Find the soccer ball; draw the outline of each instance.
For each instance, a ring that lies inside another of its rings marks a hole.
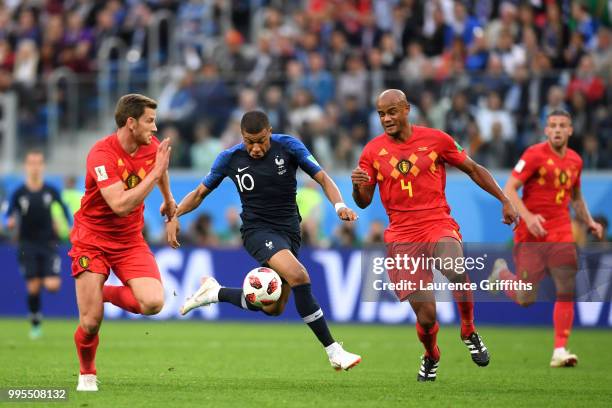
[[[280,297],[282,289],[282,281],[278,274],[272,269],[264,267],[252,269],[246,276],[243,283],[243,293],[247,301],[255,306],[260,307],[270,305],[276,302]]]

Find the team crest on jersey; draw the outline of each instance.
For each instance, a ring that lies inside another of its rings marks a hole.
[[[81,256],[78,260],[79,265],[83,268],[86,269],[89,267],[90,263],[90,259],[86,256]]]
[[[405,175],[409,172],[412,166],[412,164],[410,161],[403,159],[397,163],[396,167],[398,171]]]
[[[561,185],[565,185],[567,182],[569,178],[567,173],[563,170],[562,170],[559,175],[559,182]]]
[[[286,173],[285,161],[284,160],[281,156],[277,155],[275,158],[275,164],[277,165],[277,169],[278,175],[282,175]]]
[[[141,179],[138,175],[132,174],[131,174],[127,177],[126,182],[128,189],[131,189],[138,185],[140,183]]]

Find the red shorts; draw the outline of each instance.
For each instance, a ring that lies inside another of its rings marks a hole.
[[[433,257],[434,251],[437,244],[443,237],[451,237],[461,242],[462,238],[457,223],[451,218],[432,225],[424,226],[418,233],[411,236],[403,236],[401,242],[391,242],[387,244],[387,257],[396,258],[397,254],[403,259],[405,255],[411,258],[424,258]],[[421,263],[419,267],[407,269],[394,267],[387,270],[390,281],[396,285],[395,293],[400,301],[405,301],[410,294],[418,291],[421,286],[433,282],[433,274],[432,269]]]
[[[519,242],[514,244],[513,253],[514,260],[516,267],[516,274],[517,278],[525,282],[538,283],[545,277],[547,272],[552,268],[567,267],[577,270],[578,266],[578,261],[576,247],[575,243],[569,242]]]
[[[111,269],[124,285],[131,279],[145,277],[151,277],[161,281],[161,277],[154,256],[141,234],[126,243],[105,239],[93,232],[81,227],[75,227],[71,234],[72,247],[68,254],[72,259],[72,276],[76,277],[81,273],[87,271],[102,274],[108,277]]]

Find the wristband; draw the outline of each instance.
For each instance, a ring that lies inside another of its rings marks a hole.
[[[348,208],[344,202],[339,202],[334,205],[335,209],[336,213],[337,212],[341,209],[346,208]]]

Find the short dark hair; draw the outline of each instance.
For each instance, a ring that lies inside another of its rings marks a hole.
[[[115,114],[115,120],[118,127],[120,128],[126,125],[127,119],[130,117],[137,119],[143,115],[146,108],[157,109],[157,102],[149,97],[139,94],[128,94],[121,97],[116,105]]]
[[[270,123],[268,117],[264,112],[255,110],[244,113],[240,124],[241,130],[247,133],[252,134],[256,134],[270,127]]]
[[[547,120],[551,117],[556,116],[562,116],[566,117],[571,120],[572,119],[571,114],[567,111],[563,109],[555,109],[548,113],[546,118]]]

